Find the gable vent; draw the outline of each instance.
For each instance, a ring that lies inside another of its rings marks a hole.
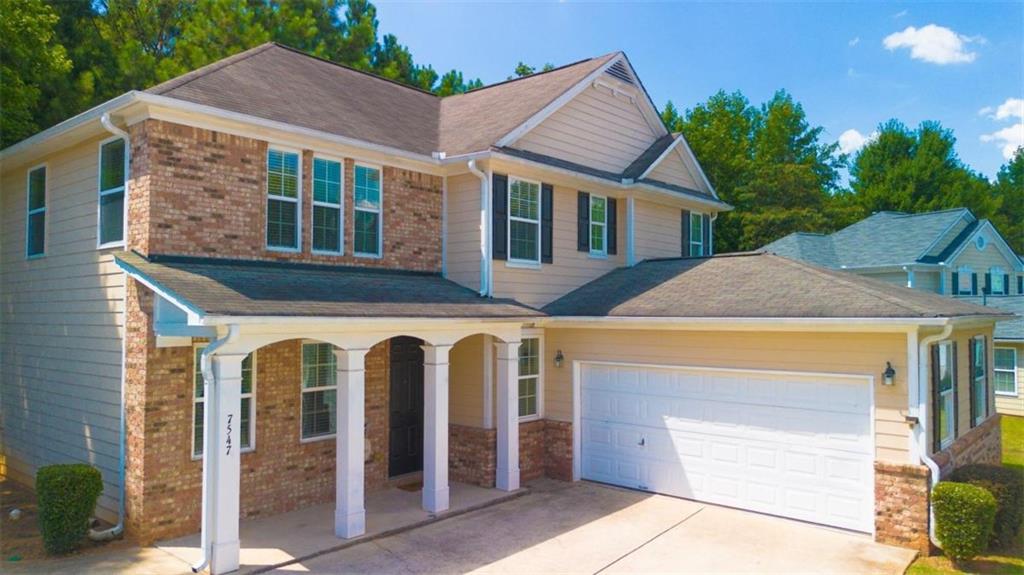
[[[611,65],[606,71],[607,74],[616,78],[630,85],[636,85],[632,75],[625,64],[622,60],[618,60]]]

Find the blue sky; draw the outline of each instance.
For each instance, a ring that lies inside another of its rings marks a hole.
[[[670,99],[680,108],[689,108],[720,89],[742,91],[752,102],[760,103],[781,87],[791,92],[803,105],[812,124],[824,126],[827,138],[853,148],[885,119],[897,118],[911,126],[932,118],[955,131],[960,156],[970,165],[991,178],[1005,161],[1004,148],[1024,138],[1024,2],[986,3],[524,3],[421,3],[377,1],[382,33],[395,33],[420,63],[428,63],[441,72],[454,68],[489,83],[505,79],[519,60],[538,67],[547,61],[557,65],[618,50],[626,52],[659,109]]]

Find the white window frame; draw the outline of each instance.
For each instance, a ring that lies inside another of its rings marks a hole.
[[[1008,295],[1009,293],[1008,286],[1003,282],[1004,276],[1007,273],[999,266],[994,266],[989,268],[990,288],[990,295]],[[995,289],[995,283],[998,279],[1001,285],[1001,289],[997,292]]]
[[[383,211],[385,191],[383,172],[383,166],[364,162],[355,162],[353,169],[353,224],[354,235],[356,231],[355,216],[356,212],[376,213],[378,215],[377,220],[378,233],[377,234],[377,253],[372,253],[360,252],[356,250],[355,234],[353,238],[353,252],[355,256],[364,258],[379,259],[383,258]],[[359,207],[356,201],[356,169],[361,168],[376,170],[379,174],[378,179],[380,185],[378,206],[376,210]]]
[[[702,257],[704,254],[703,229],[704,221],[703,219],[704,213],[691,211],[689,215],[690,219],[689,224],[689,233],[688,252],[687,257]],[[695,217],[700,226],[700,233],[697,234],[697,240],[694,239],[694,223]],[[693,254],[694,246],[698,247],[698,255]]]
[[[544,415],[544,404],[545,354],[543,331],[536,329],[524,329],[521,334],[521,341],[529,339],[534,339],[538,340],[538,372],[536,376],[530,375],[523,376],[517,373],[516,383],[517,395],[516,407],[518,415],[519,394],[518,392],[519,382],[522,378],[529,378],[536,377],[537,381],[536,392],[536,414],[522,415],[518,418],[519,422],[527,422],[542,419]],[[517,354],[517,371],[518,369],[518,352]]]
[[[607,257],[608,253],[608,234],[607,230],[608,212],[608,197],[591,194],[590,193],[588,207],[589,212],[588,217],[590,229],[588,231],[588,242],[590,245],[589,255],[596,257]],[[596,199],[604,202],[605,210],[605,221],[599,223],[594,221],[593,216],[593,204]],[[593,249],[593,228],[600,225],[602,236],[602,250],[597,250]]]
[[[331,347],[333,357],[337,360],[334,351],[335,346],[327,342],[316,340],[302,340],[300,349],[299,366],[300,373],[299,378],[299,388],[300,392],[299,401],[299,415],[298,422],[300,443],[309,443],[336,438],[337,432],[337,421],[336,424],[336,431],[331,433],[306,437],[303,434],[303,423],[304,415],[303,411],[304,401],[303,403],[304,394],[320,391],[336,390],[336,402],[339,400],[337,396],[338,392],[337,378],[334,386],[320,386],[307,388],[303,387],[302,374],[304,367],[303,361],[304,355],[304,347],[307,345],[327,345]],[[337,377],[335,368],[335,379]]]
[[[263,159],[265,175],[264,190],[265,213],[264,230],[265,239],[264,246],[269,251],[291,253],[301,253],[302,249],[303,229],[303,207],[302,203],[303,191],[303,150],[272,144],[268,146]],[[267,227],[269,216],[269,203],[272,199],[276,201],[291,202],[296,203],[296,228],[295,237],[296,247],[278,246],[270,246],[269,241],[269,235]],[[290,198],[283,196],[271,195],[269,188],[269,156],[270,152],[279,152],[285,154],[294,154],[298,156],[297,171],[297,198]]]
[[[27,260],[42,258],[47,254],[49,219],[47,216],[47,210],[50,200],[50,192],[49,187],[50,175],[48,165],[44,163],[35,166],[29,169],[26,174],[26,190],[25,251],[25,256]],[[31,237],[30,232],[30,217],[39,213],[43,213],[43,251],[36,254],[30,254],[29,249]],[[32,174],[40,169],[44,170],[43,208],[30,209],[31,197],[31,182]]]
[[[946,348],[946,357],[950,364],[950,372],[952,380],[952,384],[949,390],[939,391],[940,409],[944,411],[948,410],[948,429],[940,429],[940,448],[945,449],[955,441],[957,409],[954,400],[958,384],[958,379],[956,371],[956,360],[954,356],[955,348],[952,341],[944,341],[936,344],[941,349]],[[935,413],[933,425],[938,425],[941,420],[939,413]],[[938,364],[933,369],[939,370]],[[936,381],[936,385],[940,385],[940,381]],[[941,350],[939,355],[941,359]]]
[[[98,160],[97,169],[97,249],[105,249],[115,247],[124,247],[126,243],[126,237],[128,233],[128,219],[127,215],[129,210],[127,188],[127,184],[130,178],[129,167],[130,148],[127,140],[120,136],[115,136],[99,141],[97,155]],[[123,174],[125,179],[120,186],[106,190],[102,189],[103,146],[118,140],[123,140],[125,145]],[[119,192],[123,193],[122,226],[122,239],[104,243],[102,243],[102,197]]]
[[[507,263],[528,267],[540,268],[541,264],[541,230],[543,218],[543,203],[542,199],[543,191],[541,182],[509,175],[506,193],[506,229]],[[514,182],[520,182],[537,186],[537,219],[533,220],[512,215],[510,197]],[[512,221],[535,224],[536,228],[536,259],[512,258],[511,227]]]
[[[256,418],[257,367],[258,355],[256,350],[248,354],[252,358],[251,365],[251,388],[249,393],[241,393],[240,400],[250,398],[249,429],[250,442],[249,446],[240,448],[240,453],[247,453],[256,451]],[[195,453],[195,428],[196,406],[200,403],[206,404],[206,395],[198,399],[195,395],[195,375],[200,372],[199,358],[197,352],[207,347],[208,343],[193,344],[193,366],[191,383],[192,387],[192,417],[190,421],[191,425],[191,440],[190,447],[192,460],[198,460],[202,459],[202,453]],[[205,433],[205,421],[204,423],[204,435]],[[205,441],[203,444],[205,449]]]
[[[345,164],[344,159],[318,153],[313,156],[311,167],[311,200],[313,208],[311,209],[310,244],[312,253],[326,255],[344,255],[345,251]],[[338,251],[318,249],[315,246],[315,217],[313,213],[316,207],[338,208],[339,212],[339,247]],[[340,184],[339,203],[335,204],[328,202],[317,201],[315,195],[315,162],[318,160],[333,162],[340,164]]]
[[[1013,362],[1013,366],[1011,370],[999,368],[995,362],[993,362],[993,373],[1010,373],[1012,377],[1013,387],[1013,392],[1000,391],[995,386],[995,381],[993,381],[993,386],[996,395],[1014,397],[1019,396],[1018,365],[1018,354],[1016,349],[1011,347],[1003,347],[995,346],[993,351],[1007,351],[1012,352]],[[994,352],[993,358],[996,356]]]
[[[982,408],[981,412],[976,418],[975,413],[975,406],[972,402],[970,406],[970,416],[974,427],[984,422],[991,415],[987,392],[988,388],[988,356],[988,342],[985,336],[981,335],[972,337],[970,341],[972,348],[971,358],[976,361],[978,357],[977,349],[975,348],[976,342],[981,341],[982,373],[980,377],[975,374],[975,366],[973,361],[970,366],[970,384],[972,387],[970,397],[975,401],[979,400],[978,386],[981,381]]]
[[[973,269],[968,266],[961,266],[957,268],[958,278],[957,285],[953,286],[955,295],[973,295]],[[965,281],[965,277],[968,285],[967,291],[961,290],[961,284]]]

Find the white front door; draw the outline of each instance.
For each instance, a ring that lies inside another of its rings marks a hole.
[[[581,366],[581,476],[587,479],[866,532],[873,531],[874,499],[870,380],[864,376],[809,375],[762,371],[587,363]]]

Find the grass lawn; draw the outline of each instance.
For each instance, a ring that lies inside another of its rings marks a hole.
[[[958,566],[953,566],[951,562],[943,556],[923,557],[916,560],[907,571],[907,575],[939,575],[969,573],[988,574],[1024,574],[1024,529],[1017,541],[1007,549],[995,550],[995,554],[982,556]],[[1024,417],[1012,417],[1002,416],[1002,431],[1003,464],[1024,474]]]

